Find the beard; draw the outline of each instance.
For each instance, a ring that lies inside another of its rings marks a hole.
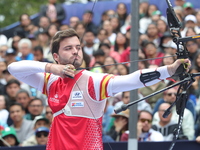
[[[83,62],[83,59],[79,56],[78,55],[76,56],[75,57],[75,58],[73,57],[72,57],[67,60],[61,57],[60,58],[60,64],[66,65],[67,64],[71,64],[77,69],[78,67],[79,69]],[[77,58],[76,57],[80,57],[78,58],[80,59],[75,59]]]

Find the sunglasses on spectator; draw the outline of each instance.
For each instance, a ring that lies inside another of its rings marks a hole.
[[[38,132],[37,134],[36,132],[36,137],[40,138],[41,136],[42,138],[42,134],[45,138],[46,137],[50,134],[47,132]]]
[[[176,96],[178,94],[174,93],[168,93],[165,95],[172,96],[174,94]]]
[[[152,123],[152,120],[147,119],[143,119],[143,118],[139,120],[143,123],[147,121],[148,123]]]

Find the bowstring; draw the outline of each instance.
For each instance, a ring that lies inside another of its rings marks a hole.
[[[82,68],[78,68],[75,70],[83,70],[84,69],[89,70],[94,68],[103,67],[116,65],[123,64],[133,63],[146,61],[160,59],[165,58],[178,56],[176,55],[171,55],[169,56],[159,57],[146,59],[136,60],[129,61],[118,63],[110,64],[106,65],[102,65],[90,67]]]

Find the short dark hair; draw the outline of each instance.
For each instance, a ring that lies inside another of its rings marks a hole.
[[[15,79],[12,79],[8,81],[6,85],[6,88],[12,84],[18,84],[16,85],[20,86],[20,82],[19,81]]]
[[[153,115],[150,111],[146,110],[141,110],[140,112],[139,110],[138,116],[138,120],[140,117],[142,112],[145,112],[151,115],[152,119],[153,117]]]
[[[10,110],[10,108],[13,106],[19,106],[24,112],[25,110],[25,109],[22,105],[22,104],[16,102],[12,103],[9,107],[9,112]]]
[[[111,48],[109,44],[107,43],[100,43],[99,48],[102,48],[100,47],[105,46],[110,49]]]
[[[42,55],[43,53],[43,49],[39,44],[37,47],[36,45],[33,49],[34,52],[39,51],[40,51]]]
[[[75,36],[79,39],[80,39],[77,33],[73,28],[69,28],[69,29],[62,31],[58,31],[53,38],[52,41],[50,48],[51,48],[51,52],[52,54],[54,53],[58,53],[58,51],[60,47],[60,42],[62,41],[66,38],[74,37]]]
[[[18,94],[22,93],[26,93],[26,94],[29,98],[30,96],[27,90],[21,89],[16,93],[16,96],[17,98]]]
[[[41,99],[37,97],[34,98],[29,101],[28,107],[29,105],[30,107],[30,104],[34,101],[39,100],[42,104],[44,107],[44,104],[42,100],[43,99]]]

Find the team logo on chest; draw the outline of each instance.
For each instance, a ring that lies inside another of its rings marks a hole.
[[[82,96],[83,92],[84,91],[73,91],[72,94],[72,99],[83,99],[83,94]]]

